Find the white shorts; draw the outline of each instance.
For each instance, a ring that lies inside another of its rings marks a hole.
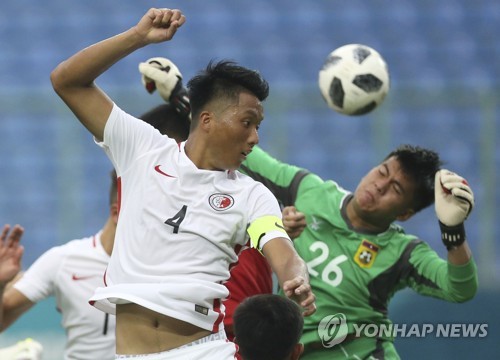
[[[187,344],[181,346],[177,348],[158,353],[134,355],[116,355],[114,359],[141,360],[234,360],[237,351],[237,347],[234,343],[227,340],[224,329],[216,333],[212,334]]]

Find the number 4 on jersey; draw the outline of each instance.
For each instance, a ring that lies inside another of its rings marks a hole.
[[[179,226],[184,219],[186,214],[187,209],[187,205],[183,205],[183,206],[179,212],[178,212],[172,217],[166,220],[164,223],[173,227],[173,233],[177,234],[179,230]]]

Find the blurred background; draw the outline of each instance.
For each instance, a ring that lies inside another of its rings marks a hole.
[[[284,161],[304,167],[327,179],[333,179],[349,190],[354,190],[360,178],[395,146],[405,143],[429,147],[439,152],[449,168],[467,178],[476,195],[476,208],[467,221],[467,234],[479,269],[480,291],[472,301],[459,305],[422,297],[405,290],[395,296],[389,313],[395,323],[488,323],[488,337],[465,339],[421,338],[397,339],[396,344],[403,359],[439,358],[446,359],[497,358],[500,349],[499,280],[500,192],[497,187],[500,162],[500,2],[496,0],[398,0],[305,1],[301,0],[193,0],[189,1],[47,0],[3,0],[0,13],[0,158],[3,171],[0,180],[0,223],[23,224],[26,230],[23,242],[26,248],[23,264],[24,269],[50,247],[97,233],[108,217],[109,160],[53,91],[49,79],[50,72],[58,63],[84,47],[134,26],[149,7],[178,7],[184,11],[188,21],[171,42],[143,48],[124,59],[98,79],[98,84],[126,111],[138,115],[162,102],[158,94],[148,95],[141,85],[137,64],[153,56],[167,56],[179,66],[186,81],[213,59],[228,58],[260,71],[270,84],[271,93],[265,104],[266,119],[261,126],[261,146]],[[335,48],[348,43],[361,43],[377,49],[386,60],[391,74],[391,89],[383,105],[370,114],[359,117],[343,116],[326,107],[317,85],[318,72],[328,54]],[[54,301],[48,300],[39,304],[0,337],[0,346],[7,346],[26,335],[45,343],[46,359],[60,359],[64,339]],[[404,224],[407,231],[428,242],[443,257],[447,255],[441,243],[434,210],[431,206]]]

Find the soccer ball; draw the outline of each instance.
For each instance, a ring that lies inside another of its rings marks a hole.
[[[359,44],[349,44],[338,48],[331,52],[326,59],[323,66],[319,72],[319,87],[322,95],[329,107],[342,114],[349,115],[361,115],[369,113],[382,103],[390,88],[390,79],[387,64],[379,53],[371,47]]]

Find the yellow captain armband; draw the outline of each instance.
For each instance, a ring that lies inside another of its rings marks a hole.
[[[266,242],[274,238],[279,237],[283,237],[289,239],[289,237],[283,225],[282,219],[276,216],[264,216],[257,219],[251,223],[247,230],[250,237],[251,246],[259,250],[260,251]]]

